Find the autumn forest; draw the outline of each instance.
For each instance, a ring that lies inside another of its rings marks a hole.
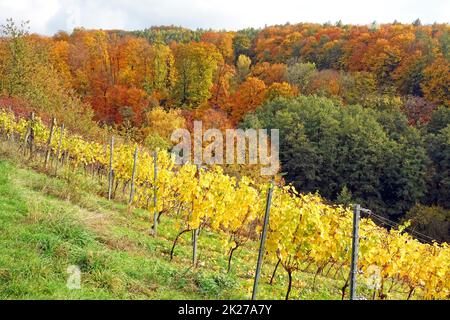
[[[69,33],[61,31],[49,37],[28,32],[28,24],[7,20],[2,25],[0,32],[0,108],[9,108],[17,114],[26,115],[33,109],[47,122],[54,116],[64,122],[69,129],[93,140],[104,141],[111,132],[151,148],[171,149],[170,135],[175,128],[191,128],[194,120],[202,120],[204,128],[280,128],[280,157],[284,182],[293,183],[300,192],[317,192],[332,203],[347,204],[357,202],[398,223],[410,218],[413,228],[439,241],[450,241],[450,26],[446,24],[423,25],[419,19],[410,24],[393,23],[389,24],[350,25],[339,22],[323,24],[298,23],[235,31],[193,30],[172,26],[153,27],[138,31],[76,29]],[[230,169],[230,174],[250,173],[251,169]]]

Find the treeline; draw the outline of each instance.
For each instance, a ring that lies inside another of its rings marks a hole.
[[[335,24],[300,24],[268,27],[260,30],[248,29],[235,32],[203,30],[191,30],[178,27],[157,27],[133,32],[75,29],[71,34],[60,32],[51,37],[23,34],[13,30],[15,26],[10,20],[4,28],[0,48],[2,62],[12,56],[12,63],[2,64],[2,91],[12,96],[21,82],[9,78],[13,75],[19,78],[25,63],[22,51],[24,46],[37,55],[45,69],[57,73],[61,86],[92,106],[96,120],[102,123],[118,125],[127,128],[146,126],[146,113],[154,106],[185,109],[199,117],[198,110],[216,109],[223,123],[237,124],[247,112],[253,111],[264,101],[277,96],[316,95],[334,98],[346,104],[361,104],[369,107],[387,102],[403,108],[413,124],[426,122],[437,105],[450,106],[449,93],[449,28],[447,24],[422,25],[417,21],[413,24],[394,24],[362,26]],[[17,38],[23,38],[22,44],[17,43]]]
[[[427,125],[419,129],[408,125],[406,117],[398,110],[376,110],[355,105],[347,106],[327,98],[301,96],[294,99],[281,98],[267,102],[253,114],[248,114],[242,124],[243,127],[258,128],[280,128],[280,158],[287,180],[293,182],[296,187],[303,192],[314,192],[318,190],[323,197],[340,204],[360,203],[364,206],[395,221],[402,221],[406,217],[412,220],[413,228],[427,234],[440,241],[449,241],[450,227],[450,129],[450,109],[441,106],[435,111]]]
[[[0,104],[37,109],[41,114],[58,117],[73,130],[92,137],[105,137],[105,130],[116,130],[126,137],[150,147],[170,148],[170,134],[174,128],[192,125],[194,119],[202,120],[204,129],[214,127],[223,129],[248,124],[249,117],[263,126],[283,129],[283,171],[288,171],[287,180],[294,181],[301,191],[318,191],[332,201],[357,200],[399,221],[407,212],[421,217],[416,228],[436,229],[448,239],[449,213],[448,194],[448,110],[450,102],[449,24],[421,25],[420,20],[410,24],[392,24],[360,26],[337,24],[289,24],[258,29],[244,29],[236,32],[188,29],[177,27],[156,27],[134,32],[75,29],[72,33],[60,32],[51,37],[29,34],[25,28],[9,20],[1,28],[0,51]],[[283,110],[270,114],[277,105]]]

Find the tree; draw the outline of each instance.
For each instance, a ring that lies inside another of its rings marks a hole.
[[[209,101],[211,106],[217,108],[221,108],[226,111],[227,104],[229,100],[230,94],[230,79],[234,76],[235,72],[234,68],[227,64],[222,61],[218,65],[217,69],[214,76],[214,83],[211,92],[211,97]]]
[[[71,40],[69,64],[73,72],[74,89],[82,98],[91,104],[95,112],[109,107],[106,106],[108,89],[118,83],[118,73],[123,62],[119,49],[115,47],[115,51],[110,53],[111,46],[109,46],[107,33],[99,30],[89,31],[82,29],[75,29],[71,36]]]
[[[152,67],[150,71],[151,75],[147,82],[145,86],[148,92],[156,91],[161,94],[166,98],[169,96],[169,91],[173,89],[176,81],[176,72],[174,64],[174,57],[171,49],[167,46],[158,42],[154,44],[152,49],[151,62]]]
[[[73,77],[69,63],[70,47],[70,43],[66,40],[59,40],[54,42],[50,54],[50,61],[53,66],[60,76],[67,90],[72,90],[74,84]]]
[[[426,136],[427,148],[428,154],[432,161],[432,165],[429,171],[429,177],[430,175],[428,190],[427,201],[426,203],[430,205],[435,204],[450,210],[450,199],[448,196],[450,193],[450,123],[448,123],[444,128],[440,129],[436,132],[431,132]]]
[[[145,116],[144,124],[141,130],[144,138],[148,145],[153,145],[156,141],[160,140],[165,142],[165,145],[170,145],[172,144],[170,140],[171,135],[175,129],[184,128],[186,127],[186,123],[184,118],[181,113],[181,110],[177,109],[164,110],[162,107],[156,107],[146,113]]]
[[[331,201],[336,200],[345,186],[352,195],[352,199],[381,214],[391,215],[393,219],[410,209],[414,204],[422,199],[426,191],[426,170],[428,159],[416,130],[408,127],[406,118],[398,112],[395,116],[384,115],[380,112],[358,106],[343,106],[329,99],[307,96],[300,96],[293,99],[277,99],[266,102],[252,114],[247,115],[242,123],[242,127],[258,127],[270,129],[275,128],[280,130],[280,158],[282,165],[282,172],[287,172],[286,180],[293,183],[300,192],[318,192]]]
[[[238,81],[239,83],[243,82],[250,73],[251,58],[250,60],[250,58],[246,56],[241,54],[238,58],[236,64],[237,75]]]
[[[295,89],[297,88],[293,88],[289,83],[285,82],[281,83],[275,82],[267,88],[267,91],[265,96],[265,100],[270,100],[274,99],[278,97],[282,97],[291,98],[298,94],[298,90]]]
[[[301,93],[305,93],[308,86],[310,82],[312,77],[316,71],[316,67],[314,63],[296,63],[296,64],[289,66],[287,70],[287,78],[289,83],[293,85],[297,86]]]
[[[377,83],[374,75],[370,73],[366,72],[353,72],[351,73],[341,73],[340,78],[340,91],[339,93],[343,100],[345,104],[356,104],[367,105],[368,100],[370,100],[370,97],[377,95]]]
[[[435,111],[431,114],[431,118],[430,120],[426,126],[426,132],[429,134],[439,134],[439,132],[447,126],[450,122],[450,108],[442,106],[441,106],[434,110]]]
[[[149,81],[149,76],[152,69],[151,60],[152,49],[149,43],[145,39],[129,38],[125,38],[119,41],[110,42],[108,50],[112,60],[113,60],[112,67],[116,79],[114,82],[131,87],[142,88],[144,87],[145,83]]]
[[[441,207],[435,206],[428,207],[423,205],[416,205],[409,211],[407,213],[404,218],[405,221],[410,221],[411,225],[410,226],[411,229],[424,234],[440,242],[450,242],[450,210],[447,210]]]
[[[263,81],[268,86],[275,82],[284,82],[287,80],[286,76],[287,70],[287,66],[281,63],[271,64],[267,62],[263,62],[255,65],[251,71],[251,75],[258,78]]]
[[[450,77],[448,76],[450,73],[450,63],[445,58],[439,57],[431,64],[424,69],[424,79],[421,84],[421,88],[423,92],[426,99],[434,103],[439,105],[441,104],[445,106],[450,107],[450,96],[449,92],[450,82]]]
[[[322,50],[318,54],[317,60],[317,64],[320,69],[326,69],[330,68],[335,69],[340,69],[341,65],[341,61],[343,53],[342,50],[342,41],[338,40],[331,40],[327,37],[321,39],[326,39],[329,41],[323,41]]]
[[[218,108],[210,107],[205,106],[205,108],[200,108],[193,110],[187,115],[184,116],[188,122],[189,129],[193,129],[193,121],[198,120],[202,121],[202,127],[204,131],[211,129],[218,129],[225,133],[226,129],[234,128],[230,118],[224,110]]]
[[[80,100],[78,96],[74,95],[71,87],[72,83],[67,83],[66,75],[60,73],[57,67],[52,64],[55,52],[51,41],[47,38],[35,35],[28,35],[26,22],[18,26],[11,20],[7,20],[6,26],[1,27],[3,38],[0,38],[0,87],[3,92],[16,99],[20,99],[28,109],[37,112],[43,117],[55,117],[65,124],[66,128],[74,132],[82,133],[87,137],[97,137],[101,130],[92,122],[93,114],[91,107]]]
[[[423,98],[415,96],[407,96],[404,98],[404,102],[401,108],[402,112],[408,117],[409,125],[420,126],[429,122],[433,112],[436,108],[436,105]]]
[[[231,106],[231,113],[232,119],[234,123],[238,123],[245,114],[251,111],[254,111],[257,107],[261,105],[264,100],[266,92],[266,86],[263,81],[253,77],[248,77],[238,88],[231,99],[232,99]]]
[[[179,106],[192,107],[197,107],[206,101],[210,96],[213,83],[213,77],[219,63],[222,58],[220,54],[214,46],[210,44],[200,43],[179,44],[175,49],[175,65],[177,73],[177,79],[174,92],[175,100]]]
[[[341,90],[341,86],[340,75],[338,71],[332,70],[323,70],[314,73],[311,78],[305,91],[306,94],[313,94],[321,96],[330,97],[328,98],[335,97],[339,97]]]
[[[396,69],[393,74],[393,78],[396,82],[397,87],[399,92],[404,95],[412,95],[421,96],[422,94],[421,84],[423,80],[423,71],[427,63],[427,59],[423,56],[421,51],[418,50],[414,53],[403,57],[399,65]]]
[[[27,79],[32,76],[33,68],[33,53],[26,41],[25,38],[28,34],[28,21],[18,25],[11,19],[7,19],[6,24],[0,26],[0,34],[3,38],[1,43],[4,51],[2,59],[0,61],[0,70],[2,73],[0,88],[6,90],[9,97],[13,96],[23,90],[24,84]]]
[[[225,62],[229,64],[233,64],[233,35],[228,32],[207,32],[202,35],[201,40],[203,42],[211,43],[215,45],[218,51],[222,56],[224,58]]]
[[[370,94],[366,96],[362,100],[358,101],[363,107],[372,109],[380,111],[391,111],[396,112],[400,111],[402,105],[402,101],[400,97],[395,95],[387,94],[378,94]]]
[[[384,87],[388,88],[393,85],[393,80],[392,78],[393,72],[398,66],[401,60],[401,52],[399,48],[394,44],[383,38],[379,38],[368,47],[363,61],[367,67],[367,70],[374,73],[376,75],[378,83]]]
[[[344,185],[341,190],[339,194],[338,194],[335,202],[338,204],[344,205],[345,207],[349,207],[352,203],[352,194],[348,188]]]
[[[100,110],[105,114],[100,114],[100,118],[105,120],[110,124],[116,123],[118,124],[140,126],[142,123],[144,114],[148,105],[148,99],[146,93],[141,89],[133,88],[129,88],[125,86],[117,85],[108,89],[106,96],[106,103],[103,110]]]
[[[250,38],[251,36],[245,30],[241,30],[236,33],[233,39],[233,44],[234,62],[237,62],[237,60],[240,55],[251,56],[251,49],[252,43]]]

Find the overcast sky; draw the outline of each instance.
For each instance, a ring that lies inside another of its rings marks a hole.
[[[50,35],[60,30],[70,31],[75,27],[82,26],[86,28],[135,30],[157,25],[176,25],[191,28],[206,28],[235,30],[247,27],[262,27],[266,25],[302,22],[335,22],[341,19],[344,23],[367,24],[375,20],[379,23],[397,21],[409,23],[419,17],[423,23],[449,22],[450,8],[450,0],[274,0],[107,0],[0,0],[0,25],[10,16],[17,21],[30,20],[31,31]]]

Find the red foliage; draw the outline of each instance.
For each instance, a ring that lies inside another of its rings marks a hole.
[[[434,104],[421,97],[409,96],[404,103],[402,107],[402,111],[408,118],[409,124],[415,126],[428,123],[430,121],[433,111],[437,108]]]
[[[36,109],[32,107],[29,103],[22,99],[14,97],[0,97],[0,109],[4,109],[4,110],[13,112],[17,118],[28,118],[32,112],[36,112]],[[52,116],[44,112],[39,112],[39,116],[44,123],[48,125],[51,123]]]
[[[121,124],[124,120],[128,120],[135,125],[138,126],[142,124],[144,112],[147,108],[149,103],[149,99],[143,90],[135,88],[129,88],[125,86],[117,85],[107,90],[104,96],[93,96],[91,102],[95,110],[97,119],[112,123],[116,123]]]

